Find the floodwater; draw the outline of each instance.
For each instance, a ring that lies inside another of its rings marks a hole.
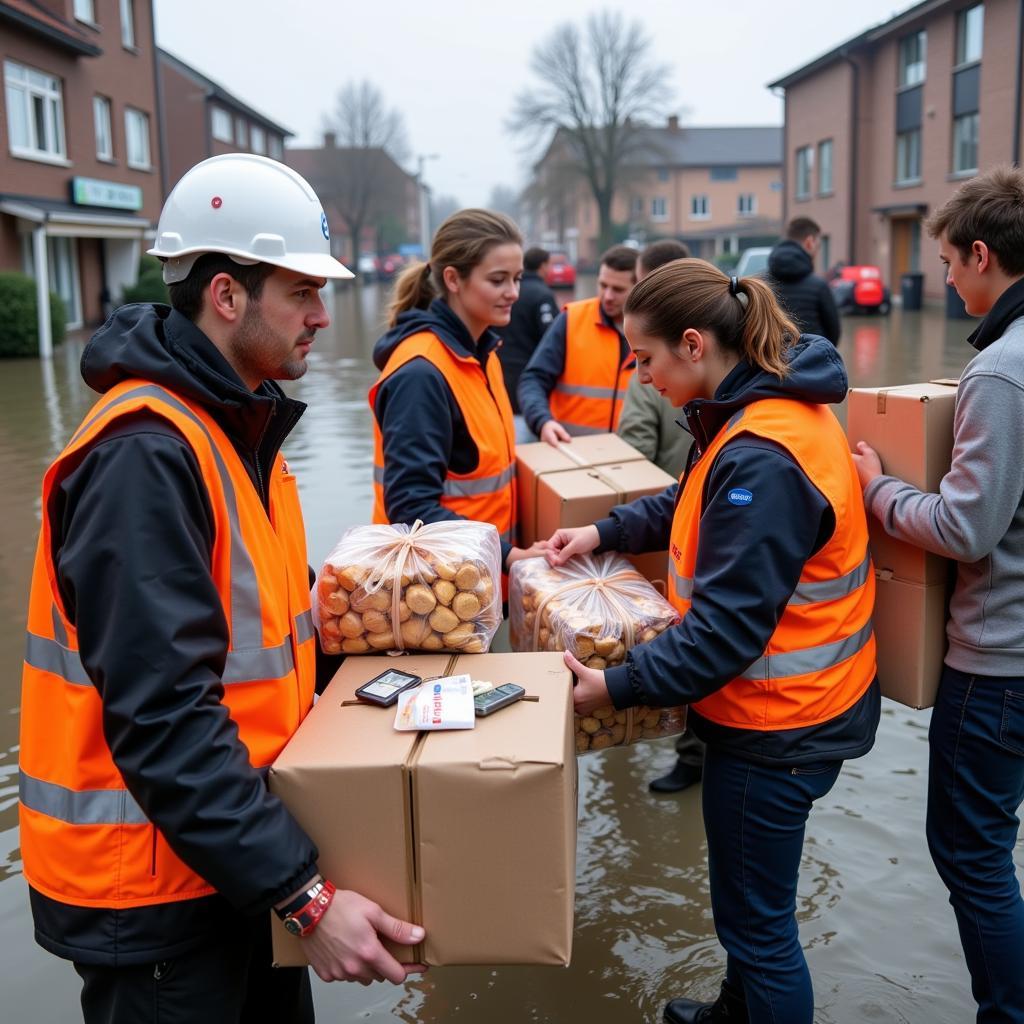
[[[650,778],[671,766],[675,754],[670,740],[589,756],[581,760],[575,950],[570,968],[437,968],[402,987],[314,984],[320,1021],[588,1022],[594,1024],[660,1021],[663,1002],[677,995],[713,997],[725,963],[710,916],[699,789],[656,799],[646,788]],[[814,980],[818,1023],[962,1024],[975,1016],[953,916],[929,859],[924,834],[928,715],[886,701],[876,747],[867,757],[847,763],[832,793],[818,804],[809,822],[799,890],[799,926]],[[39,490],[42,473],[92,403],[77,371],[81,342],[59,348],[51,366],[32,360],[0,362],[0,677],[0,982],[4,1019],[51,1022],[78,1020],[78,979],[72,968],[34,945],[18,845],[16,798],[19,687],[26,599],[40,512]],[[288,389],[310,406],[285,449],[300,481],[312,561],[321,561],[347,526],[367,521],[370,516],[372,436],[365,394],[374,374],[369,358],[386,296],[378,286],[347,287],[329,300],[335,323],[317,338],[307,375]],[[946,321],[938,312],[900,313],[884,318],[846,318],[841,348],[854,385],[896,384],[958,374],[973,351],[963,342],[973,323]]]

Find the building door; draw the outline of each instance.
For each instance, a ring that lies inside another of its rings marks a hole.
[[[898,218],[891,221],[892,243],[892,254],[891,277],[888,283],[893,290],[899,289],[902,273],[920,272],[921,223],[919,218]]]

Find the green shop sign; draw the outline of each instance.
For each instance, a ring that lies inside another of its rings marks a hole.
[[[136,186],[82,177],[73,177],[71,182],[72,200],[76,205],[86,205],[136,211],[141,210],[143,203],[142,189]]]

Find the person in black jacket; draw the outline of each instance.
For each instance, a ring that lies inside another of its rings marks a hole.
[[[323,895],[327,908],[302,943],[310,962],[323,980],[403,980],[414,967],[398,965],[377,936],[408,943],[421,941],[423,929],[395,919],[355,892],[322,890],[315,845],[253,766],[225,697],[225,668],[235,617],[228,623],[214,570],[214,546],[228,543],[214,518],[215,498],[193,447],[171,419],[147,409],[117,417],[58,482],[51,507],[53,558],[62,602],[76,630],[81,662],[102,703],[103,736],[128,794],[153,826],[155,867],[157,829],[180,860],[215,891],[126,907],[72,904],[30,890],[37,942],[73,962],[83,980],[82,1007],[86,1022],[313,1021],[312,997],[306,968],[271,969],[269,911],[309,913],[309,904]],[[125,381],[143,381],[183,407],[201,410],[225,433],[269,518],[269,475],[282,445],[306,406],[287,397],[275,380],[301,377],[316,333],[331,322],[318,293],[328,277],[353,276],[330,255],[326,223],[311,187],[293,171],[264,158],[234,153],[197,164],[175,187],[161,215],[156,254],[169,242],[177,251],[164,259],[172,306],[140,304],[119,307],[83,350],[81,369],[85,382],[101,395]],[[82,860],[64,867],[103,878],[118,866],[92,860],[89,836],[82,836]],[[274,237],[273,265],[242,254],[249,239]],[[229,227],[202,222],[226,204],[236,217]]]
[[[550,259],[550,253],[541,247],[530,247],[524,254],[519,297],[513,305],[509,325],[495,329],[504,341],[497,352],[502,365],[507,392],[515,415],[516,441],[522,443],[536,440],[520,412],[517,394],[519,377],[543,336],[559,311],[557,299],[545,282],[544,275]]]
[[[831,289],[824,279],[814,274],[814,262],[821,246],[821,228],[815,221],[806,217],[799,217],[790,221],[786,230],[786,237],[773,248],[768,261],[768,281],[782,306],[802,333],[821,336],[838,346],[841,333],[841,320]]]

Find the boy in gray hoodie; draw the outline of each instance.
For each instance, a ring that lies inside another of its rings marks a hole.
[[[861,441],[854,456],[868,509],[892,536],[957,561],[957,576],[947,627],[949,645],[929,732],[930,749],[927,836],[932,859],[950,894],[978,1009],[977,1024],[1024,1020],[1024,905],[1012,858],[1019,825],[1017,811],[1024,799],[1024,458],[1021,454],[1021,429],[1024,424],[1024,171],[1001,166],[964,184],[927,222],[928,233],[938,240],[940,257],[969,314],[985,318],[968,340],[979,352],[964,371],[957,390],[952,465],[937,494],[924,493],[884,473],[876,452]]]

